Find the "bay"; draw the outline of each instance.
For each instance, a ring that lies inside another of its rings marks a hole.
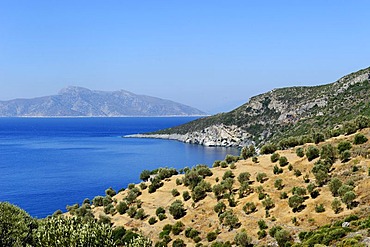
[[[167,140],[130,138],[121,138],[125,135],[149,132],[178,125],[196,119],[196,117],[150,117],[140,118],[130,117],[128,118],[0,118],[0,201],[8,201],[19,206],[35,217],[41,218],[51,214],[58,209],[65,211],[65,206],[81,202],[86,198],[92,198],[98,195],[104,195],[104,190],[111,186],[116,190],[124,188],[130,183],[138,183],[141,171],[145,169],[151,170],[160,167],[173,167],[178,169],[199,164],[211,165],[216,160],[222,160],[228,154],[238,155],[239,151],[234,148],[206,147]]]

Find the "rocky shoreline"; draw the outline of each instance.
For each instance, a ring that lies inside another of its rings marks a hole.
[[[180,141],[185,143],[202,145],[210,147],[241,147],[252,144],[254,143],[251,140],[251,135],[242,130],[242,129],[235,126],[216,125],[207,128],[201,131],[197,131],[189,133],[183,134],[138,134],[123,136],[126,138],[149,138],[162,139],[175,140]]]

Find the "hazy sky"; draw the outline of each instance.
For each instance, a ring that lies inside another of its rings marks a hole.
[[[252,96],[275,88],[296,85],[314,85],[332,82],[346,74],[370,66],[370,1],[324,0],[309,1],[185,0],[163,0],[131,1],[117,0],[99,1],[65,0],[61,1],[49,0],[0,0],[0,100],[56,94],[60,89],[69,85],[74,85],[100,90],[115,90],[124,89],[139,94],[145,94],[173,100],[190,105],[211,113],[229,110],[245,102]]]

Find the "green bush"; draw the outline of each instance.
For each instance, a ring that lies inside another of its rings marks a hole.
[[[243,210],[246,214],[250,214],[256,211],[256,205],[252,202],[248,202],[243,206]]]
[[[313,133],[312,136],[312,138],[315,144],[317,144],[321,142],[325,141],[325,137],[323,133],[317,132],[318,133]]]
[[[173,202],[169,208],[169,211],[172,216],[176,219],[178,219],[182,217],[186,214],[186,211],[183,204],[181,200],[175,200],[177,201]]]
[[[350,160],[351,158],[351,152],[348,150],[346,150],[340,154],[340,158],[342,163],[344,163]]]
[[[140,175],[140,179],[144,181],[148,181],[149,177],[150,179],[151,172],[148,170],[143,170]]]
[[[165,214],[164,213],[160,213],[159,215],[158,213],[158,219],[161,221],[167,218]]]
[[[348,141],[342,141],[338,144],[337,148],[339,152],[340,153],[341,153],[347,150],[350,150],[352,147],[351,143]]]
[[[343,185],[341,180],[335,177],[334,178],[333,177],[329,183],[329,188],[333,196],[335,197],[339,195],[339,192],[338,192],[341,186]]]
[[[219,215],[223,213],[226,209],[226,206],[224,202],[218,202],[214,207],[214,211]]]
[[[179,191],[176,189],[172,189],[171,193],[173,197],[176,197],[180,195]]]
[[[279,190],[283,189],[284,185],[283,184],[283,180],[281,179],[276,179],[274,183],[274,187]]]
[[[261,220],[258,221],[258,225],[260,230],[263,230],[268,228],[268,227],[265,221],[261,219]]]
[[[308,159],[308,161],[311,161],[316,158],[319,157],[319,149],[317,147],[313,146],[309,146],[306,150],[306,156]]]
[[[302,207],[304,200],[305,199],[301,196],[297,195],[294,195],[289,198],[288,202],[289,208],[290,206],[293,210],[293,212],[297,211]]]
[[[257,157],[255,155],[252,159],[252,162],[257,163],[259,162]]]
[[[240,153],[241,158],[245,160],[254,156],[255,155],[256,155],[255,147],[252,145],[248,146],[250,147],[243,147],[242,151],[241,149],[241,155]]]
[[[279,164],[281,167],[285,166],[289,163],[286,157],[285,156],[281,156],[279,159]]]
[[[31,234],[33,229],[37,228],[36,221],[23,210],[18,207],[7,202],[0,202],[0,246],[25,246],[32,243],[32,236]]]
[[[362,144],[367,142],[368,140],[368,138],[361,133],[357,133],[354,137],[354,139],[353,143],[356,145]]]
[[[263,145],[260,150],[260,153],[263,154],[270,154],[274,153],[277,149],[276,145],[274,144],[268,143],[264,145]]]
[[[263,183],[266,179],[267,181],[267,174],[265,173],[258,173],[256,177],[257,182]]]
[[[249,182],[251,174],[248,172],[243,172],[239,174],[238,179],[239,183],[242,184],[244,182]]]
[[[232,171],[229,170],[225,172],[222,178],[224,180],[228,178],[234,178],[235,176]]]
[[[237,233],[234,239],[235,244],[238,246],[246,247],[251,245],[252,244],[252,240],[247,234],[247,233],[245,229],[242,229],[241,231]]]
[[[231,211],[233,210],[226,210],[225,212],[219,215],[219,217],[220,223],[227,227],[229,227],[229,230],[231,230],[235,228],[239,225],[239,220],[237,216]]]
[[[104,198],[103,196],[98,196],[94,197],[92,202],[94,206],[103,206],[103,202]]]
[[[216,232],[209,232],[206,237],[208,242],[212,242],[212,241],[216,240],[216,239],[218,235]]]
[[[150,217],[148,221],[149,224],[152,225],[156,223],[157,221],[156,217],[152,216],[154,217]]]
[[[128,211],[128,205],[124,202],[122,201],[118,203],[116,207],[117,212],[122,215],[122,214],[126,213],[127,209]]]
[[[318,214],[319,213],[325,212],[325,208],[323,204],[319,204],[315,205],[315,210]]]
[[[172,227],[172,232],[174,235],[178,235],[184,230],[184,226],[185,226],[181,221],[177,221]]]
[[[173,241],[172,246],[173,247],[185,247],[186,245],[182,239],[177,239]]]
[[[331,206],[332,208],[335,213],[336,214],[337,214],[342,210],[341,205],[341,203],[339,199],[336,198],[332,201]]]
[[[305,153],[304,154],[304,149],[301,147],[300,147],[296,149],[296,153],[298,157],[304,157]]]
[[[191,197],[189,191],[184,191],[182,195],[184,200],[185,201],[189,200]]]
[[[271,155],[270,159],[272,163],[274,163],[278,161],[280,157],[281,156],[277,153],[275,152]]]
[[[108,196],[112,197],[116,195],[116,191],[112,188],[111,187],[109,188],[106,190],[105,189],[105,194]]]

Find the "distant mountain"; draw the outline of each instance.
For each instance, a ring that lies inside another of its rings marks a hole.
[[[89,116],[105,117],[122,116],[189,116],[194,115],[203,116],[207,114],[192,107],[171,101],[144,95],[139,95],[123,90],[110,92],[90,90],[82,87],[68,87],[63,89],[56,95],[41,97],[30,99],[17,99],[6,101],[0,101],[0,116],[13,117],[32,117],[30,116],[40,117]]]
[[[315,131],[330,132],[339,124],[352,119],[359,115],[370,116],[370,67],[343,77],[335,82],[324,85],[308,87],[293,87],[277,89],[252,97],[248,102],[232,111],[196,120],[180,126],[164,130],[140,137],[148,137],[172,139],[209,146],[244,146],[252,143],[257,144],[273,141],[288,137],[309,134]],[[329,135],[331,133],[323,133]]]

